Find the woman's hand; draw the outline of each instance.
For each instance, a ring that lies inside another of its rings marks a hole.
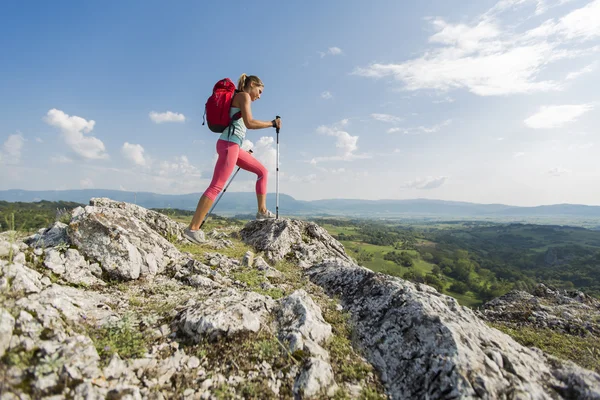
[[[281,129],[281,118],[277,118],[273,120],[272,121],[272,126],[277,129]]]

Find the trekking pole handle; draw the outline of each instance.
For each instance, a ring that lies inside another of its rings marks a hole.
[[[280,132],[280,128],[276,128],[276,133],[278,134]],[[276,116],[276,120],[282,118],[280,116]]]

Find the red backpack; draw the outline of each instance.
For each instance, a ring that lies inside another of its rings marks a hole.
[[[206,121],[210,130],[217,133],[222,133],[230,126],[232,121],[241,118],[241,112],[236,113],[232,118],[229,114],[233,98],[237,92],[235,85],[229,78],[224,78],[216,83],[213,89],[213,93],[208,99],[205,105],[205,113]]]

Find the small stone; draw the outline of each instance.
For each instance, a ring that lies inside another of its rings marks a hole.
[[[191,369],[198,368],[200,365],[200,359],[197,357],[195,356],[191,356],[187,363],[187,367]]]
[[[210,378],[202,382],[201,387],[202,390],[207,390],[211,388],[213,384],[213,380]]]

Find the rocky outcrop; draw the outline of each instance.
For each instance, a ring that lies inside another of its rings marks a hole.
[[[337,241],[332,239],[326,230],[311,222],[284,219],[276,220],[251,221],[239,232],[243,241],[251,245],[258,251],[263,251],[269,261],[274,262],[286,259],[295,261],[300,266],[305,268],[328,258],[338,258],[348,261],[352,260],[345,252],[343,245]]]
[[[382,391],[381,381],[390,399],[510,398],[600,398],[600,375],[522,346],[484,323],[475,313],[429,287],[375,273],[353,263],[341,244],[314,223],[290,220],[252,221],[237,234],[212,231],[199,251],[186,253],[180,225],[165,216],[135,205],[94,198],[88,206],[75,209],[69,224],[55,223],[21,242],[15,235],[0,235],[0,370],[3,377],[1,398],[137,399],[290,398],[372,398]],[[549,289],[543,292],[544,306],[556,305],[565,313],[575,307],[582,312],[597,306],[584,296],[556,295]],[[368,365],[350,348],[350,335],[339,337],[347,318],[352,323],[353,343],[373,367]],[[234,249],[222,255],[218,250],[233,245],[229,238],[240,237],[256,251]],[[508,297],[486,306],[488,316],[511,305]],[[333,298],[341,300],[345,316],[339,311]]]
[[[512,291],[483,305],[481,312],[481,317],[492,322],[500,322],[514,326],[526,326],[538,328],[547,328],[562,333],[581,336],[592,335],[600,337],[600,301],[577,291],[569,291],[552,288],[540,283],[534,290],[532,294],[522,291]]]
[[[540,351],[521,346],[508,336],[482,322],[472,310],[459,306],[455,299],[441,294],[431,287],[375,273],[364,268],[337,260],[325,262],[315,266],[308,271],[312,281],[324,287],[332,295],[340,296],[342,303],[352,314],[358,340],[365,350],[367,359],[377,367],[392,398],[558,398],[563,397],[587,399],[600,398],[600,375],[545,355]]]

